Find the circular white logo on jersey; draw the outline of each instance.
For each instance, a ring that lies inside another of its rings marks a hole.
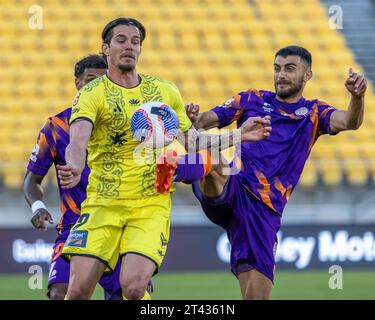
[[[233,98],[231,98],[227,100],[224,104],[224,106],[228,106],[227,107],[231,105],[231,103],[236,99]]]
[[[295,111],[295,114],[298,116],[303,116],[307,114],[308,113],[308,109],[306,107],[302,107],[298,109]]]

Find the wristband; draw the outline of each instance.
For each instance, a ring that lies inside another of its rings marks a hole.
[[[39,200],[36,201],[32,204],[31,209],[33,213],[34,215],[36,211],[41,208],[46,209],[46,208],[43,202]]]

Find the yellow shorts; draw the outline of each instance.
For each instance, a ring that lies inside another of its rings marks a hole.
[[[159,195],[140,199],[122,200],[112,200],[102,204],[89,199],[83,202],[81,210],[81,216],[71,230],[63,249],[62,256],[68,259],[73,255],[79,255],[92,256],[100,260],[107,266],[105,271],[109,272],[113,271],[118,260],[119,255],[124,255],[128,253],[134,253],[142,255],[152,260],[156,266],[156,270],[159,268],[163,260],[169,238],[170,222],[171,198],[169,194],[167,195]]]

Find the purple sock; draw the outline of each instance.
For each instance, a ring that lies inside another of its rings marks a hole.
[[[205,175],[205,166],[202,159],[202,155],[198,153],[193,154],[187,154],[179,157],[178,164],[176,169],[174,178],[174,182],[182,182],[186,183],[191,184],[202,179]]]

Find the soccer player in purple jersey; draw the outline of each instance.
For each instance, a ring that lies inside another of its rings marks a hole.
[[[277,246],[277,233],[280,227],[283,210],[299,179],[306,161],[314,144],[320,135],[327,134],[333,135],[344,130],[357,130],[362,123],[364,112],[364,99],[367,81],[363,76],[349,69],[349,75],[344,85],[351,95],[348,110],[339,110],[318,99],[308,100],[303,97],[303,89],[312,76],[312,56],[306,49],[296,46],[288,46],[275,53],[274,68],[274,78],[275,92],[252,89],[239,93],[224,104],[204,113],[199,113],[199,106],[192,104],[185,107],[195,129],[223,128],[236,121],[239,128],[249,117],[258,117],[271,116],[272,134],[266,139],[254,142],[242,142],[235,152],[234,160],[229,164],[240,171],[235,175],[222,175],[224,164],[213,166],[211,172],[199,181],[193,182],[193,190],[208,218],[216,224],[226,229],[231,246],[231,270],[238,279],[243,299],[269,299],[274,278],[275,262],[275,254]],[[174,181],[192,182],[188,174],[194,170],[191,165],[178,163],[174,176]],[[166,169],[160,165],[159,171]]]
[[[35,146],[29,161],[24,181],[24,195],[34,214],[31,220],[32,225],[37,229],[44,230],[47,228],[45,222],[53,223],[51,215],[43,203],[43,192],[41,184],[45,176],[53,164],[65,164],[65,149],[69,142],[69,121],[72,109],[69,107],[60,113],[48,119],[42,128],[39,134],[37,143]],[[58,234],[53,249],[53,253],[51,258],[48,285],[48,297],[53,300],[63,300],[66,294],[68,286],[70,268],[68,263],[62,259],[60,255],[70,230],[80,216],[80,204],[86,197],[86,188],[90,169],[86,166],[82,174],[80,182],[76,187],[67,190],[62,189],[59,182],[58,183],[60,198],[61,199],[60,206],[62,216],[56,227]],[[77,62],[75,66],[75,85],[78,90],[94,79],[106,73],[107,65],[103,58],[98,55],[90,55]],[[112,275],[102,276],[100,283],[105,291],[105,295],[106,299],[121,299],[122,295],[119,282],[119,266]]]

